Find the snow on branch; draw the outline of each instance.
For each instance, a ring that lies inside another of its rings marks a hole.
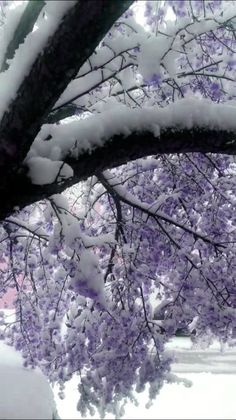
[[[0,114],[3,115],[0,126],[0,174],[6,178],[13,177],[20,166],[41,126],[43,120],[49,113],[59,97],[65,89],[72,78],[76,76],[80,68],[92,53],[107,31],[114,22],[126,9],[132,2],[127,0],[121,3],[110,1],[100,0],[95,3],[90,1],[84,2],[61,2],[63,7],[57,2],[48,2],[46,8],[52,9],[52,15],[58,16],[58,12],[54,10],[55,6],[60,9],[67,10],[62,21],[55,19],[50,23],[50,30],[45,38],[44,31],[38,30],[31,32],[26,38],[24,44],[20,45],[7,71],[0,74],[1,88],[7,87],[6,91],[0,91],[3,97]],[[33,54],[26,52],[25,44],[29,38],[36,39],[40,38],[40,45],[32,46]],[[20,61],[20,71],[16,74],[16,68]],[[6,187],[3,182],[1,186],[2,191]],[[28,64],[26,69],[24,65],[25,59]],[[55,67],[55,57],[58,63]],[[43,21],[44,26],[48,20]],[[52,31],[54,36],[49,36]]]
[[[51,158],[52,160],[63,159],[67,157],[76,159],[85,152],[91,153],[95,149],[103,146],[115,136],[122,136],[127,138],[127,144],[133,136],[137,136],[142,133],[148,133],[156,138],[157,143],[161,143],[161,135],[167,131],[171,130],[175,138],[175,131],[199,129],[232,132],[236,132],[236,123],[235,116],[236,106],[233,101],[222,104],[213,103],[209,100],[199,99],[193,97],[181,99],[163,108],[156,106],[139,109],[132,109],[122,104],[93,115],[85,119],[81,119],[64,124],[58,125],[44,125],[32,146],[27,159],[29,163],[38,156]],[[193,151],[194,145],[189,145],[189,151]],[[165,152],[165,147],[163,144],[163,152]],[[119,148],[119,144],[117,140],[117,148]],[[214,148],[214,144],[212,144],[212,152]],[[45,141],[46,137],[50,140]],[[225,146],[229,145],[226,141]]]
[[[29,73],[32,66],[39,55],[44,53],[45,48],[48,46],[49,37],[53,36],[65,14],[75,5],[75,0],[66,1],[62,1],[58,4],[49,1],[43,9],[44,2],[39,2],[36,7],[34,3],[29,2],[25,9],[18,26],[14,34],[13,40],[9,43],[2,66],[0,75],[1,93],[0,120],[12,101],[14,100],[23,81]],[[40,11],[41,13],[38,19],[37,18]],[[45,14],[46,18],[43,17]]]
[[[158,139],[151,133],[147,131],[132,134],[126,137],[122,135],[114,137],[105,143],[102,147],[98,147],[91,152],[83,151],[77,159],[66,158],[66,163],[70,166],[73,171],[73,176],[57,183],[41,185],[36,185],[32,184],[27,173],[21,173],[10,181],[2,191],[2,201],[0,211],[0,219],[3,219],[14,211],[22,208],[39,200],[50,197],[53,194],[62,192],[67,188],[95,174],[95,172],[101,172],[106,169],[110,169],[142,157],[158,154],[186,153],[197,152],[236,155],[236,150],[235,131],[194,128],[195,129],[167,129],[161,133]]]

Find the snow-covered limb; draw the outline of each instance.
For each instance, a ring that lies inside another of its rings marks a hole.
[[[235,118],[236,106],[234,101],[230,101],[222,104],[213,103],[207,99],[197,99],[193,97],[186,97],[168,105],[162,109],[158,106],[147,107],[140,109],[131,109],[124,105],[117,105],[100,113],[89,116],[85,119],[81,119],[63,124],[43,125],[41,131],[32,145],[27,157],[26,162],[31,162],[31,156],[34,160],[38,157],[55,159],[78,158],[82,154],[87,152],[90,153],[97,148],[102,148],[108,142],[117,136],[116,147],[119,148],[119,138],[124,137],[129,145],[137,141],[140,136],[149,134],[152,138],[156,138],[157,147],[163,148],[163,152],[169,153],[167,143],[160,137],[166,133],[173,133],[173,152],[177,152],[178,142],[176,138],[182,130],[196,131],[217,132],[236,133],[236,122]],[[192,152],[191,148],[196,147],[196,151],[202,151],[197,149],[201,145],[186,144],[187,151]],[[221,141],[227,147],[232,145],[228,138]],[[214,153],[214,144],[208,145],[213,149],[208,151]],[[206,146],[210,142],[205,138]],[[184,152],[184,150],[179,150],[179,152]],[[46,137],[50,140],[45,141]],[[217,149],[217,140],[215,146]]]
[[[18,71],[18,67],[14,68],[14,62],[20,54],[19,50],[24,50],[24,44],[19,47],[8,70],[0,75],[4,82],[4,92],[10,96],[10,104],[7,100],[8,109],[3,110],[4,102],[1,106],[2,111],[5,111],[0,124],[0,136],[1,140],[0,149],[0,155],[1,192],[5,188],[3,180],[14,176],[14,172],[18,170],[32,142],[40,128],[43,120],[51,110],[53,106],[72,78],[76,76],[80,68],[91,54],[112,24],[130,4],[130,1],[118,2],[100,0],[95,3],[91,1],[85,2],[76,1],[71,8],[69,2],[61,2],[68,9],[62,21],[56,19],[52,26],[55,35],[49,38],[47,43],[40,44],[38,51],[35,45],[36,53],[33,57],[27,52],[28,64],[23,74],[17,72],[14,81],[14,85],[8,84],[8,76]],[[57,17],[57,2],[49,2],[46,6],[52,11],[52,15]],[[43,35],[39,29],[29,34],[25,41],[30,37],[42,39]],[[43,20],[42,24],[47,25],[48,20]],[[57,64],[55,67],[55,57],[57,57]],[[37,32],[42,35],[37,36]],[[96,19],[96,25],[93,24]]]
[[[53,194],[62,192],[68,187],[88,178],[97,172],[101,172],[106,169],[110,169],[142,157],[159,154],[188,153],[196,152],[232,155],[236,154],[236,131],[200,129],[195,129],[182,129],[178,130],[168,129],[162,132],[158,138],[153,136],[153,132],[149,132],[133,133],[129,136],[116,136],[106,142],[104,146],[98,147],[91,152],[84,152],[76,159],[68,158],[64,161],[73,169],[73,177],[66,179],[62,182],[45,185],[33,185],[28,176],[28,169],[26,168],[20,173],[7,180],[7,184],[1,186],[2,200],[0,210],[0,219],[3,219],[13,212],[44,198],[48,198]]]

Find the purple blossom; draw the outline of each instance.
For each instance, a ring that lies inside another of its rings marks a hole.
[[[161,76],[158,74],[153,74],[151,78],[147,80],[144,80],[144,81],[147,85],[154,86],[158,86],[158,88],[161,84]]]
[[[151,398],[155,398],[167,377],[171,361],[165,354],[165,344],[181,328],[185,328],[195,320],[195,341],[207,336],[230,342],[236,328],[235,306],[236,302],[235,279],[236,260],[235,161],[231,156],[194,153],[149,156],[108,171],[67,191],[68,210],[41,202],[17,212],[15,224],[8,220],[2,223],[0,233],[0,294],[2,305],[15,306],[16,322],[11,325],[7,317],[1,316],[1,337],[23,353],[25,366],[40,366],[51,381],[59,383],[63,394],[63,383],[78,371],[79,407],[82,414],[97,408],[101,416],[119,407],[134,387],[141,392],[149,383]],[[121,32],[121,22],[114,25],[81,71],[86,76],[77,75],[81,91],[78,100],[81,118],[86,117],[85,112],[94,113],[98,121],[102,106],[108,106],[107,116],[112,105],[138,108],[141,116],[142,108],[163,108],[187,95],[222,103],[234,98],[235,61],[231,51],[235,46],[232,40],[231,19],[220,28],[198,33],[198,23],[215,22],[215,15],[223,17],[224,2],[178,1],[165,2],[146,2],[144,14],[149,28],[143,32],[136,23],[133,11],[129,9],[120,20],[127,29]],[[155,73],[140,86],[142,71],[140,64],[143,52],[141,42],[150,38],[156,42],[150,54],[150,64],[154,54],[160,53],[160,73]],[[173,20],[168,19],[169,6],[173,13]],[[93,256],[82,263],[82,255]],[[129,71],[129,77],[123,76],[126,65]]]

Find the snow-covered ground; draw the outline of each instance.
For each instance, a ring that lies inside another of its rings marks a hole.
[[[191,349],[190,339],[186,338],[177,338],[169,345],[170,351],[175,351],[176,355],[176,362],[173,366],[173,372],[193,382],[191,387],[186,387],[182,384],[166,384],[155,402],[151,408],[147,409],[145,407],[147,400],[147,394],[140,394],[138,408],[131,404],[126,407],[126,413],[124,419],[236,419],[236,348],[227,348],[224,353],[221,352],[220,347],[216,344],[207,350]],[[81,419],[80,414],[76,411],[77,387],[77,382],[75,377],[66,387],[66,398],[62,401],[55,395],[58,411],[62,419]]]
[[[14,349],[0,342],[0,419],[56,419],[56,408],[53,393],[46,378],[39,369],[32,370],[26,369],[22,366],[22,357]]]
[[[138,395],[139,406],[127,405],[125,419],[231,419],[236,419],[236,347],[227,349],[223,354],[216,343],[209,350],[192,349],[188,338],[175,338],[169,346],[169,351],[175,352],[176,362],[173,366],[173,373],[192,381],[193,385],[187,388],[182,384],[166,384],[152,407],[148,411],[145,407],[147,400],[147,394]],[[52,391],[45,377],[37,370],[31,371],[22,367],[22,358],[11,348],[0,342],[0,419],[52,419],[56,414],[55,404]],[[63,401],[58,398],[56,389],[54,389],[58,413],[62,419],[81,419],[76,409],[76,402],[78,398],[76,376],[66,386],[66,397]]]

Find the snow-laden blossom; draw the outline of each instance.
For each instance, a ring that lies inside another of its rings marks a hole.
[[[3,303],[10,294],[15,311],[14,321],[0,312],[1,338],[22,353],[25,367],[40,366],[52,383],[59,383],[62,398],[64,383],[78,373],[78,408],[83,415],[94,415],[96,408],[102,418],[107,413],[123,414],[123,404],[129,400],[135,402],[133,391],[142,392],[148,384],[150,401],[155,398],[163,385],[170,377],[171,359],[165,349],[166,343],[184,326],[194,342],[203,341],[209,344],[214,337],[224,342],[233,342],[236,325],[236,295],[235,272],[236,267],[235,160],[233,156],[193,153],[149,156],[102,173],[95,167],[93,177],[69,189],[62,195],[57,194],[15,213],[0,224],[0,297]],[[236,10],[234,1],[151,1],[143,3],[144,25],[138,23],[134,5],[117,21],[56,102],[49,117],[56,123],[43,124],[24,161],[28,166],[28,182],[41,186],[59,183],[73,176],[72,167],[66,162],[74,162],[82,151],[90,152],[118,134],[126,136],[136,131],[153,133],[158,143],[161,130],[168,128],[190,130],[197,127],[204,139],[204,130],[235,130],[235,20]],[[32,39],[40,38],[40,28],[23,43],[0,81],[14,74],[19,59]],[[4,84],[0,109],[5,110],[9,93]],[[67,119],[71,111],[75,113],[72,121]],[[12,16],[11,32],[17,19]],[[47,2],[46,15],[53,6]]]

